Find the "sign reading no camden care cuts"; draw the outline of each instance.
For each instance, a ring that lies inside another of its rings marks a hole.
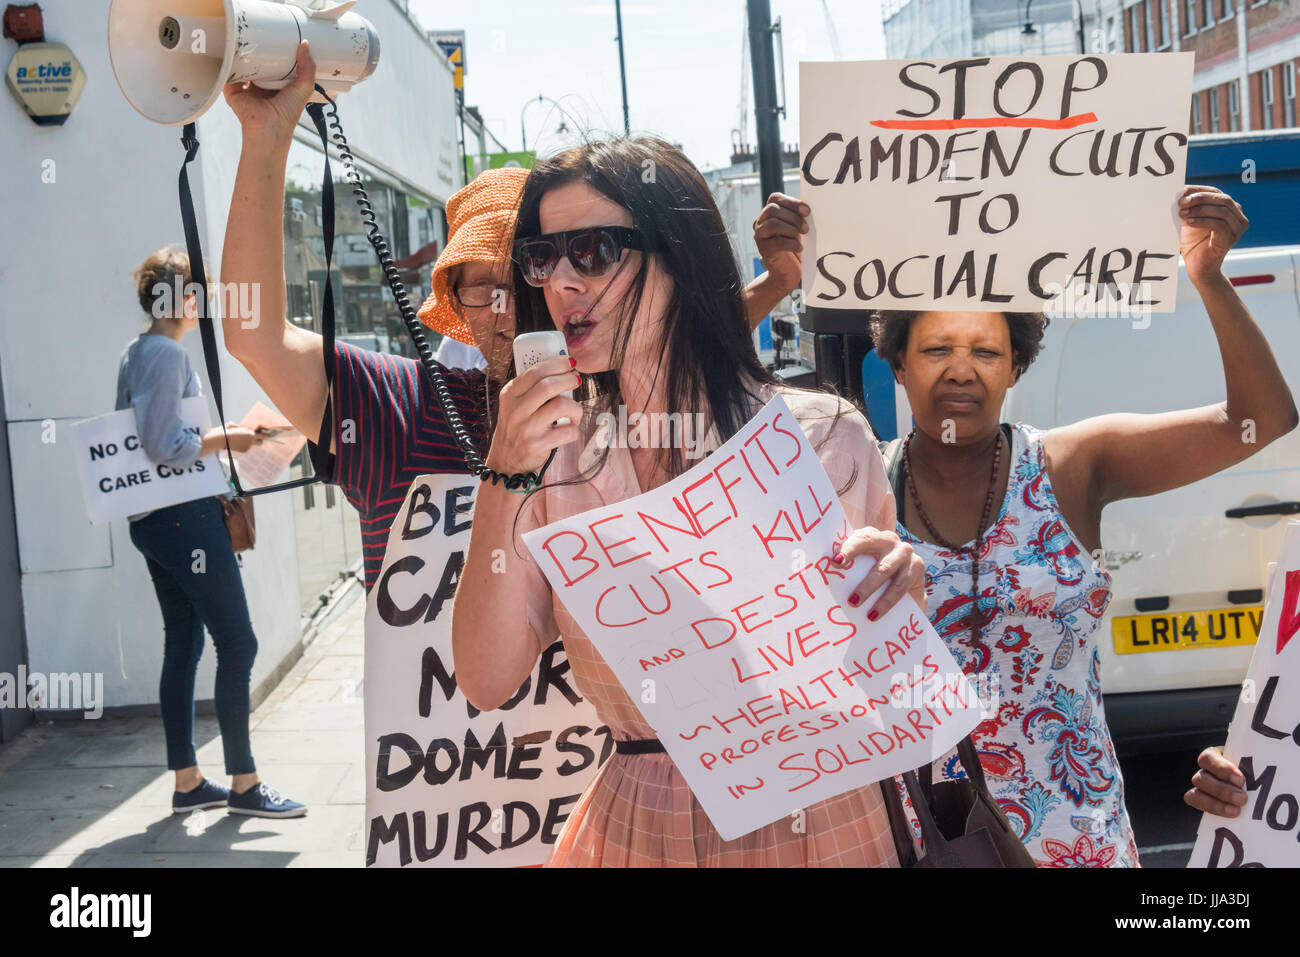
[[[814,63],[800,63],[802,172],[800,197],[812,207],[810,235],[805,238],[803,290],[808,305],[833,308],[951,309],[1095,312],[1172,312],[1175,308],[1180,228],[1177,206],[1184,178],[1193,53]]]
[[[843,569],[831,561],[832,547],[851,531],[830,480],[784,400],[778,396],[725,445],[687,473],[651,492],[525,533],[524,540],[566,607],[582,626],[659,737],[719,834],[728,841],[831,797],[939,758],[979,722],[980,702],[919,607],[907,597],[873,625],[866,621],[865,605],[851,610],[846,598],[869,570],[861,560]]]
[[[367,866],[518,866],[542,864],[583,790],[613,749],[612,737],[577,691],[560,641],[550,645],[521,689],[497,710],[480,714],[457,689],[451,643],[452,601],[469,541],[477,479],[467,475],[425,475],[414,481],[391,528],[380,576],[368,596],[365,621],[366,857]]]
[[[76,423],[71,427],[78,470],[90,520],[97,523],[219,494],[229,493],[230,488],[215,453],[205,455],[189,466],[174,468],[151,461],[140,446],[134,409],[128,408]],[[180,414],[182,426],[189,432],[200,436],[207,431],[209,420],[206,400],[199,395],[181,399]]]
[[[1259,638],[1223,752],[1227,759],[1236,763],[1245,778],[1247,802],[1235,820],[1204,814],[1188,866],[1218,868],[1300,866],[1300,521],[1289,524],[1280,561],[1275,569]]]

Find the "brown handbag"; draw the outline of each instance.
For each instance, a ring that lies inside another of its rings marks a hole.
[[[971,738],[967,735],[956,747],[966,778],[933,783],[931,764],[922,765],[919,777],[916,771],[905,771],[903,778],[922,833],[923,853],[918,859],[900,796],[892,778],[880,782],[901,867],[934,868],[1031,868],[1036,866],[1030,854],[1013,830],[988,788],[981,763]]]
[[[237,554],[255,548],[256,532],[253,501],[246,497],[224,497],[220,498],[226,526],[230,537],[233,551]]]

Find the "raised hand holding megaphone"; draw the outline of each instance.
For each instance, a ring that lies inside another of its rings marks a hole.
[[[308,42],[304,40],[297,49],[297,76],[291,84],[279,90],[267,90],[249,82],[237,82],[229,84],[224,88],[225,99],[239,121],[245,143],[257,142],[262,147],[273,149],[288,148],[302,112],[315,95],[316,63],[310,51]]]
[[[380,49],[378,36],[371,23],[352,11],[355,0],[340,3],[333,0],[112,0],[109,15],[109,52],[116,78],[128,101],[146,118],[169,126],[190,123],[212,106],[228,84],[249,82],[264,90],[282,89],[298,78],[297,51],[303,39],[310,43],[316,68],[311,78],[329,93],[345,92],[375,71]]]

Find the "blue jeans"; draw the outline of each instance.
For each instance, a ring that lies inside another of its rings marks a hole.
[[[145,557],[164,619],[164,651],[159,694],[166,741],[168,769],[177,770],[198,764],[193,738],[195,676],[204,645],[204,625],[212,636],[217,656],[214,696],[223,745],[226,773],[233,775],[256,771],[250,747],[249,726],[251,672],[257,648],[239,570],[217,497],[209,497],[157,510],[130,524],[131,541]]]

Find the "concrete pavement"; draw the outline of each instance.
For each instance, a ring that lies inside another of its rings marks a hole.
[[[172,775],[167,770],[160,717],[104,718],[96,721],[40,722],[0,750],[0,867],[187,867],[363,866],[364,787],[362,686],[364,601],[358,588],[354,599],[316,637],[290,672],[251,716],[252,747],[262,781],[310,808],[305,819],[273,820],[230,815],[223,810],[171,814]],[[196,718],[195,738],[201,767],[206,775],[227,786],[215,715]]]

